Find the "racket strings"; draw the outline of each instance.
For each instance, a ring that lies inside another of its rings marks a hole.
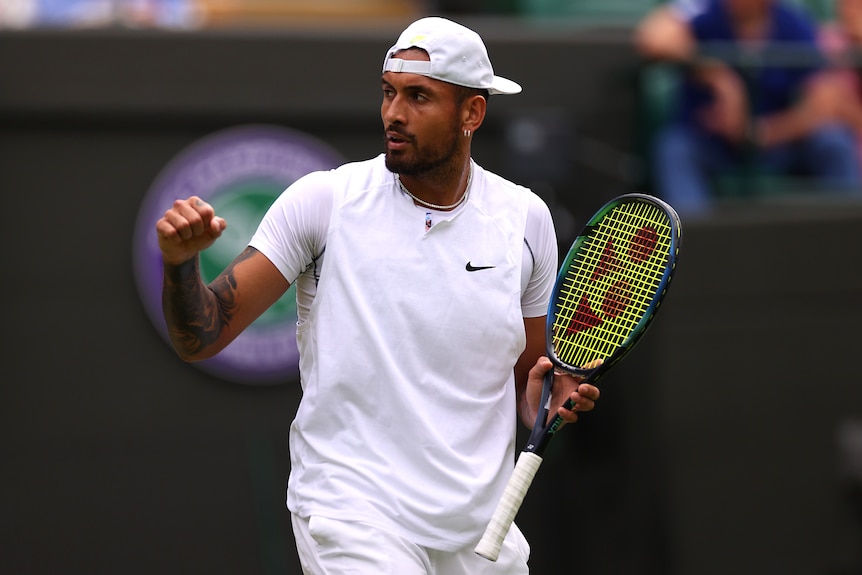
[[[597,359],[606,359],[630,337],[644,318],[657,295],[668,265],[671,240],[671,221],[663,211],[652,205],[642,202],[633,202],[616,206],[602,218],[576,252],[570,255],[559,291],[552,335],[555,352],[560,360],[574,367],[583,366]]]

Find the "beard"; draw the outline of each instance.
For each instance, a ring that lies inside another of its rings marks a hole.
[[[412,144],[412,154],[400,151],[394,152],[388,149],[385,138],[384,143],[385,165],[388,170],[399,175],[414,176],[426,176],[438,173],[442,175],[454,169],[453,163],[458,146],[458,132],[457,128],[450,131],[452,137],[433,146],[424,146],[418,143],[415,136],[401,131],[394,127],[389,128],[395,131]]]

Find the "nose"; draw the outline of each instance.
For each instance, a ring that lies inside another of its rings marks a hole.
[[[404,124],[405,120],[404,107],[402,99],[398,94],[396,94],[390,97],[384,97],[381,109],[381,115],[385,126],[396,124]]]

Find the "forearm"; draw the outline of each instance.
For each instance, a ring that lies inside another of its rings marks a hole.
[[[527,401],[526,392],[518,393],[517,400],[517,412],[520,420],[528,429],[532,429],[534,427],[536,415],[537,414],[536,410],[530,408],[529,402]]]
[[[525,426],[530,429],[534,426],[537,410],[535,405],[539,400],[540,391],[532,390],[533,399],[531,403],[529,380],[531,371],[545,352],[545,338],[546,316],[524,318],[526,338],[526,345],[514,368],[514,373],[516,389],[516,408],[518,416]]]
[[[802,109],[794,109],[789,111],[775,114],[754,120],[753,127],[753,140],[758,147],[767,148],[796,140],[805,136],[811,132],[813,127],[812,118]]]
[[[221,301],[212,290],[204,284],[200,274],[198,257],[178,265],[164,264],[162,303],[169,336],[173,346],[179,355],[187,361],[204,359],[213,355],[220,349],[217,345],[226,324],[225,316],[230,306]]]
[[[755,143],[761,147],[770,147],[794,141],[806,136],[825,124],[833,122],[843,122],[851,126],[857,126],[862,121],[862,117],[855,117],[856,95],[838,75],[825,72],[821,72],[808,81],[798,101],[791,107],[784,111],[772,114],[759,119],[755,122],[753,135]]]

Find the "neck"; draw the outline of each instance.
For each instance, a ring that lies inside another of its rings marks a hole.
[[[407,192],[418,204],[430,207],[429,204],[447,209],[452,209],[461,203],[468,191],[468,185],[473,165],[468,157],[463,163],[459,163],[458,168],[452,167],[418,175],[398,175],[400,182]]]
[[[452,210],[461,205],[467,199],[472,178],[472,162],[468,161],[466,165],[456,178],[450,178],[448,185],[439,181],[425,177],[409,176],[402,177],[397,173],[395,177],[402,191],[412,199],[415,204],[428,208],[444,211]],[[423,190],[419,193],[414,192],[414,185],[417,190]]]
[[[739,37],[745,40],[759,40],[765,37],[770,24],[770,13],[768,9],[764,8],[763,10],[752,11],[751,13],[739,15],[734,20],[734,26]]]

